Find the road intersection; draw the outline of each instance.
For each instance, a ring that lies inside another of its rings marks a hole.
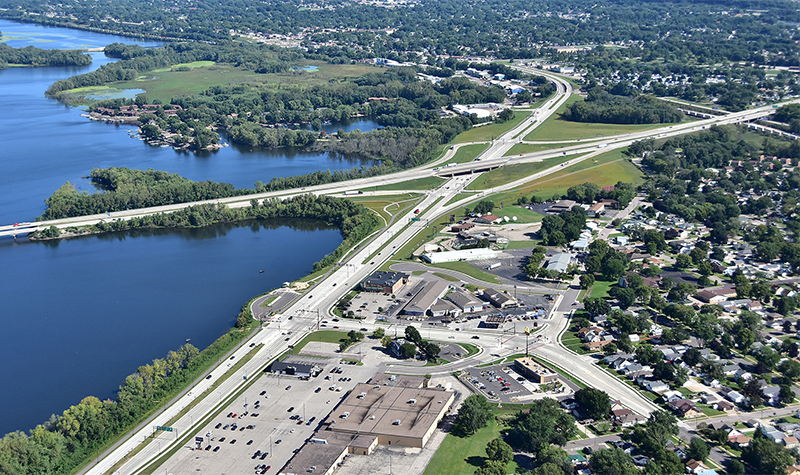
[[[440,187],[427,193],[417,207],[420,214],[409,211],[370,237],[368,243],[352,251],[330,272],[273,318],[269,326],[260,331],[251,341],[252,345],[244,345],[183,397],[153,420],[152,426],[172,424],[183,435],[195,430],[200,421],[224,407],[225,402],[273,359],[318,327],[320,320],[349,290],[392,257],[395,252],[417,237],[435,219],[489,194],[510,189],[560,170],[556,167],[451,203],[478,175],[472,174],[450,178]],[[558,87],[557,94],[512,130],[496,140],[478,157],[480,161],[507,160],[511,163],[522,163],[571,154],[585,154],[570,161],[576,163],[644,138],[680,135],[718,123],[734,123],[765,115],[769,109],[751,110],[696,122],[597,140],[552,151],[537,152],[509,158],[505,156],[512,146],[556,111],[571,94],[571,86],[564,80],[548,74]],[[561,294],[547,323],[537,333],[536,344],[532,345],[531,353],[587,385],[603,390],[643,417],[658,408],[651,401],[607,372],[598,369],[591,357],[578,355],[559,343],[560,336],[567,328],[572,307],[580,291],[573,285],[565,291],[548,291]],[[452,148],[441,158],[428,166],[381,177],[309,187],[305,189],[266,193],[208,201],[233,207],[249,206],[252,199],[283,198],[307,193],[336,194],[361,188],[400,182],[436,174],[432,167],[450,160],[456,151]],[[127,474],[137,472],[172,447],[169,443],[140,445],[152,434],[152,428],[146,427],[122,443],[86,473],[101,475],[127,458],[114,473]],[[61,227],[91,224],[110,219],[128,219],[146,214],[172,211],[199,203],[188,203],[140,210],[38,223],[42,227],[53,225]],[[430,328],[431,338],[474,344],[473,333]],[[518,347],[525,347],[525,336],[516,335],[499,343],[491,353],[506,356],[519,352]],[[435,371],[451,371],[490,360],[489,352],[483,350],[478,355],[436,368]],[[252,350],[257,353],[216,387],[211,385]],[[356,329],[362,322],[341,322],[342,329]],[[20,227],[0,227],[0,233],[12,233]],[[404,367],[404,372],[419,371],[432,372],[432,368],[416,369]],[[494,333],[481,330],[491,340]],[[288,342],[282,331],[291,331]],[[498,330],[496,337],[509,336]]]

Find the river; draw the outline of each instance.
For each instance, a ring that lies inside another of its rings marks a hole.
[[[0,434],[16,430],[28,430],[89,395],[113,399],[117,386],[138,367],[180,346],[187,339],[202,349],[232,326],[242,304],[252,297],[310,272],[311,264],[342,242],[338,231],[315,221],[291,220],[210,227],[201,229],[115,233],[49,243],[33,243],[0,238],[0,300],[2,304],[0,341],[7,363],[2,366],[0,390]],[[76,68],[11,68],[0,71],[0,127],[3,147],[0,153],[0,223],[7,224],[35,219],[44,209],[44,199],[68,180],[83,190],[94,190],[84,177],[95,167],[152,168],[176,173],[191,179],[229,182],[238,187],[250,187],[257,181],[269,182],[270,178],[360,166],[362,162],[294,150],[260,151],[231,146],[214,153],[200,155],[153,147],[128,137],[129,126],[116,126],[90,121],[80,116],[81,111],[44,98],[44,91],[54,81],[97,68],[112,60],[94,52],[91,66]],[[134,43],[150,47],[158,45],[110,35],[0,21],[3,40],[13,47],[70,48],[101,47],[113,42]],[[371,130],[378,126],[369,120],[330,125],[334,128]]]

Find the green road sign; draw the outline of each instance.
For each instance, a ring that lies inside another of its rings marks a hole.
[[[172,432],[173,430],[173,428],[168,426],[156,426],[156,430],[159,430],[167,432]]]
[[[414,217],[416,218],[411,218],[411,221],[416,222],[420,221],[420,218],[418,218]]]

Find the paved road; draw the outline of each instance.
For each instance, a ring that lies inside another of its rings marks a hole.
[[[364,278],[390,258],[392,253],[426,230],[428,222],[481,196],[474,196],[449,205],[445,205],[474,179],[475,175],[453,178],[438,189],[428,192],[418,207],[422,212],[416,216],[410,211],[373,236],[368,244],[350,252],[338,267],[278,316],[270,326],[262,330],[251,342],[264,345],[252,359],[186,414],[172,424],[183,433],[192,429],[195,422],[218,410],[222,400],[242,386],[244,377],[252,374],[285,349],[285,345],[297,342],[316,325],[318,312],[325,314],[354,284]],[[566,292],[552,323],[545,326],[538,334],[542,342],[531,351],[537,356],[556,365],[585,383],[604,390],[637,413],[645,415],[656,408],[651,403],[612,376],[595,368],[591,359],[574,354],[558,343],[558,337],[568,326],[566,315],[578,293],[573,289]],[[420,168],[387,176],[273,193],[269,193],[209,201],[233,206],[249,206],[250,199],[281,198],[304,193],[326,194],[403,181],[433,174],[429,168]],[[529,132],[548,117],[568,98],[571,86],[559,79],[559,93],[533,115],[494,143],[480,158],[488,160],[499,159],[514,143],[515,138]],[[232,361],[213,370],[211,380],[203,380],[176,404],[166,409],[162,415],[153,420],[153,425],[164,425],[228,369]],[[100,475],[136,447],[150,432],[147,428],[121,444],[119,448],[103,460],[88,473]],[[140,213],[167,212],[195,204],[190,203],[143,210],[138,210],[64,221],[55,224],[62,226],[109,219],[127,219]],[[172,446],[150,444],[135,455],[114,473],[134,473],[163,451]],[[491,352],[503,355],[515,352],[520,345],[524,346],[524,337],[517,336],[504,340],[498,334],[497,349]],[[509,189],[557,170],[540,173],[482,193],[486,194]],[[576,162],[631,142],[619,140],[571,162]],[[516,161],[534,161],[543,159],[547,154],[538,153],[512,159]],[[293,329],[289,343],[285,342],[279,329]],[[234,360],[243,356],[251,349],[245,345],[233,355]],[[746,120],[745,114],[727,116],[727,121]],[[651,131],[650,135],[629,134],[630,140],[659,133]],[[458,368],[459,363],[474,365],[474,361],[461,361],[446,369]],[[472,339],[465,331],[454,340]],[[688,132],[675,125],[674,135]],[[5,227],[0,232],[14,232],[17,228]],[[420,222],[410,222],[411,217],[423,218]],[[592,151],[592,146],[582,145],[584,151]],[[452,157],[447,155],[436,162],[441,163]],[[474,360],[486,357],[482,352]],[[749,111],[745,113],[757,116],[757,112]],[[692,123],[698,128],[702,121]],[[447,338],[449,334],[438,335]]]

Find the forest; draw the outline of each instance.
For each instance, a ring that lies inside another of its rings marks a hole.
[[[677,110],[677,107],[648,95],[639,95],[635,92],[628,95],[613,94],[601,88],[596,87],[589,90],[585,101],[576,102],[568,106],[561,115],[562,119],[578,122],[584,122],[618,124],[643,124],[676,123],[683,119],[683,113]]]
[[[150,169],[145,171],[114,167],[105,169],[94,168],[91,173],[92,181],[103,193],[79,193],[71,183],[66,183],[45,200],[47,207],[39,220],[46,220],[88,215],[155,206],[236,196],[250,193],[253,191],[238,189],[229,184],[208,181],[202,182],[195,182],[174,174]]]

